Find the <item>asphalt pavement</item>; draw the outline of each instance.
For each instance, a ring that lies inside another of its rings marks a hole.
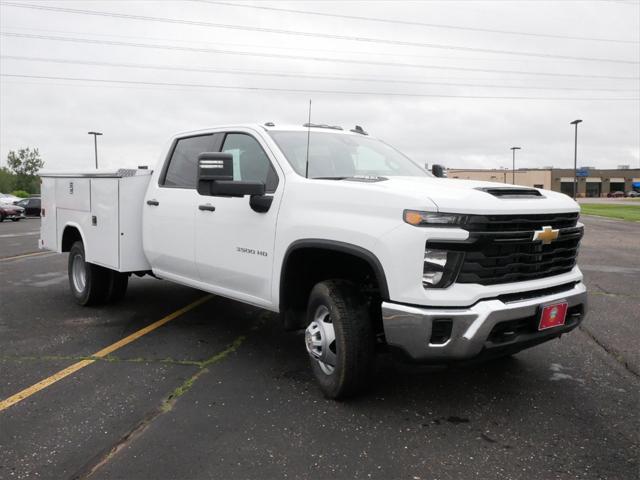
[[[152,278],[132,278],[126,299],[115,306],[82,309],[72,301],[67,284],[66,255],[37,252],[38,219],[0,224],[0,402],[27,388],[40,385],[27,397],[0,411],[0,478],[85,478],[106,479],[235,478],[580,479],[638,479],[640,380],[639,343],[640,224],[584,216],[586,234],[579,260],[591,293],[589,317],[580,328],[562,338],[522,352],[510,359],[456,368],[408,366],[383,355],[370,393],[346,402],[325,401],[313,382],[301,334],[283,332],[274,314]],[[78,363],[83,366],[43,387],[39,382]],[[135,339],[101,357],[93,356],[101,350],[133,334]],[[167,317],[187,305],[189,310]]]

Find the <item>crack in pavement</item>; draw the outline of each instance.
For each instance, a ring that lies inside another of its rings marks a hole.
[[[593,332],[588,329],[584,324],[580,324],[578,328],[581,331],[597,345],[601,348],[626,370],[630,373],[636,377],[640,378],[640,373],[632,364],[628,362],[620,352],[608,346],[598,339]]]
[[[591,295],[597,295],[622,298],[627,298],[636,300],[640,300],[640,296],[631,295],[627,294],[614,293],[607,291],[603,288],[596,284],[595,287],[599,288],[602,290],[600,291],[589,291],[590,296]]]
[[[88,479],[96,472],[114,458],[121,451],[127,446],[141,436],[146,430],[156,419],[172,410],[179,398],[188,392],[194,385],[200,377],[209,371],[209,367],[218,363],[227,358],[230,354],[235,353],[246,339],[246,335],[240,335],[230,344],[223,350],[205,360],[196,363],[198,367],[197,371],[176,388],[164,399],[159,406],[145,416],[140,422],[105,453],[100,454],[91,461],[86,464],[80,471],[71,477],[75,480],[83,480]],[[251,328],[251,330],[256,330],[257,326]]]

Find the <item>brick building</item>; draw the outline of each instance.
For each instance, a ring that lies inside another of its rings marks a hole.
[[[578,169],[577,186],[578,197],[606,197],[608,193],[617,191],[626,192],[633,190],[640,191],[640,169],[625,168],[617,169],[597,169],[586,167]],[[515,184],[526,186],[553,190],[569,195],[573,194],[574,169],[569,169],[544,168],[542,169],[519,169],[515,171]],[[512,171],[508,169],[448,169],[448,178],[454,178],[489,181],[503,183],[512,183]]]

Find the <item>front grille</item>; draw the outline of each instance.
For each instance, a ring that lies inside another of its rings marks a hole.
[[[428,242],[426,247],[465,252],[456,282],[489,285],[539,279],[569,272],[576,264],[579,244],[583,234],[583,228],[577,226],[578,213],[563,213],[563,214],[470,216],[469,221],[463,228],[470,230],[469,238],[461,242]],[[559,229],[559,235],[557,239],[546,245],[539,241],[533,241],[534,232],[545,226],[550,226],[554,229]]]
[[[542,214],[526,215],[473,215],[469,217],[469,222],[463,228],[470,231],[485,232],[496,232],[529,231],[538,230],[545,226],[552,226],[554,229],[563,228],[575,227],[579,216],[577,212],[571,213]]]

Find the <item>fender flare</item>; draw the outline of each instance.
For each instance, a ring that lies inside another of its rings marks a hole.
[[[75,222],[67,222],[62,229],[59,239],[59,249],[60,253],[63,253],[63,243],[62,243],[64,236],[65,231],[70,227],[75,228],[78,232],[81,238],[85,251],[85,256],[87,256],[87,243],[85,239],[85,236],[80,225]]]
[[[372,269],[375,275],[379,287],[382,300],[389,300],[389,292],[386,277],[383,266],[375,254],[366,249],[356,245],[338,241],[321,239],[301,239],[293,242],[289,245],[283,258],[280,274],[280,290],[284,282],[284,277],[290,254],[297,250],[304,248],[312,248],[330,250],[352,255],[365,261]],[[282,291],[279,296],[282,297]]]

